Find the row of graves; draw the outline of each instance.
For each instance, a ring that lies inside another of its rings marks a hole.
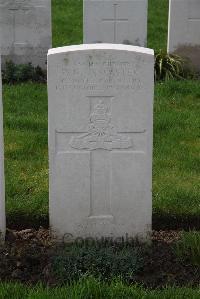
[[[52,38],[51,21],[51,0],[0,0],[0,48],[3,67],[6,60],[11,60],[15,63],[31,63],[36,66],[38,65],[43,68],[46,68],[47,52],[52,46],[51,42]],[[83,19],[84,44],[97,43],[111,43],[131,45],[145,47],[147,43],[147,28],[148,6],[148,0],[83,0],[84,20]],[[200,4],[199,0],[169,0],[168,48],[169,53],[175,52],[190,58],[194,66],[200,68],[200,63],[198,58],[200,53]]]
[[[152,156],[153,122],[154,64],[154,51],[146,48],[148,0],[84,0],[84,44],[51,49],[51,0],[0,0],[0,32],[2,68],[6,60],[12,59],[14,63],[31,63],[45,68],[48,50],[48,94],[49,128],[49,209],[51,230],[56,239],[61,240],[66,234],[72,238],[83,237],[99,238],[104,237],[118,238],[127,235],[132,238],[137,237],[147,240],[151,230],[152,208]],[[200,45],[200,0],[170,0],[168,52],[180,52],[185,55],[192,54],[192,58],[196,65]],[[3,130],[2,101],[0,101],[0,216],[0,226],[2,241],[5,235],[5,216],[3,154]]]

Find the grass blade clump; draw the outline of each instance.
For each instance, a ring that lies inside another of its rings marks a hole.
[[[186,261],[187,261],[192,264],[200,267],[200,232],[196,231],[192,231],[188,232],[184,232],[182,233],[182,237],[175,245],[175,250],[176,254],[181,260]]]

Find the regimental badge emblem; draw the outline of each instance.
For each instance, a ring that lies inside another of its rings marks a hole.
[[[101,149],[108,150],[117,149],[126,149],[132,147],[132,142],[131,138],[127,136],[123,136],[120,134],[118,134],[115,128],[111,122],[111,114],[105,104],[101,100],[94,108],[94,109],[90,115],[88,132],[81,135],[77,137],[73,136],[70,141],[71,148],[80,149],[92,150]]]

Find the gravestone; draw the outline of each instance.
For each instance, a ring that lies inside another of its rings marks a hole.
[[[148,0],[84,0],[84,43],[118,43],[134,45],[139,46],[145,46],[147,38],[147,16]]]
[[[199,60],[200,54],[200,0],[170,0],[169,9],[168,39],[168,53],[176,53],[184,57],[188,58],[196,69],[200,70],[200,58]]]
[[[16,63],[27,63],[31,62],[34,66],[38,65],[44,69],[46,68],[47,53],[49,48],[51,48],[51,0],[0,0],[0,38],[2,58],[3,67],[6,60],[11,60]]]
[[[140,236],[145,239],[151,229],[152,199],[151,192],[152,170],[152,127],[154,78],[153,73],[154,59],[153,50],[132,46],[109,44],[94,44],[63,47],[49,50],[48,57],[48,90],[49,112],[49,150],[50,172],[50,224],[52,230],[59,239],[68,234],[74,238],[79,237],[85,238],[90,237],[98,238],[103,237],[121,237],[127,235],[131,237]]]
[[[0,68],[0,244],[3,240],[4,242],[5,232],[5,195],[4,176],[4,155],[3,128],[3,114],[2,95],[2,90],[1,71],[1,66]],[[1,56],[0,58],[0,67],[1,65]]]

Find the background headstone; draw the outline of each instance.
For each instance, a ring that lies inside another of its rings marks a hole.
[[[65,234],[70,234],[74,237],[100,237],[104,236],[119,237],[127,235],[131,237],[138,235],[145,238],[147,234],[151,229],[152,199],[151,193],[152,171],[152,121],[153,117],[154,59],[153,50],[131,46],[107,44],[72,46],[48,50],[48,86],[49,108],[49,149],[50,171],[50,226],[56,236],[61,237]]]
[[[148,0],[84,0],[84,43],[97,43],[101,42],[106,43],[117,43],[128,44],[138,46],[145,46],[147,38],[147,18]]]
[[[169,54],[174,52],[182,56],[190,59],[193,65],[200,71],[200,0],[170,0],[169,7],[169,13],[168,36],[168,50]]]
[[[2,95],[2,90],[1,71],[1,56],[0,59],[0,243],[4,240],[5,234],[5,195],[4,176],[4,151],[3,132],[3,114]]]
[[[16,63],[27,63],[31,62],[34,66],[38,65],[43,68],[46,68],[47,53],[49,48],[51,48],[51,0],[0,0],[0,39],[3,66],[6,60],[11,60]]]

